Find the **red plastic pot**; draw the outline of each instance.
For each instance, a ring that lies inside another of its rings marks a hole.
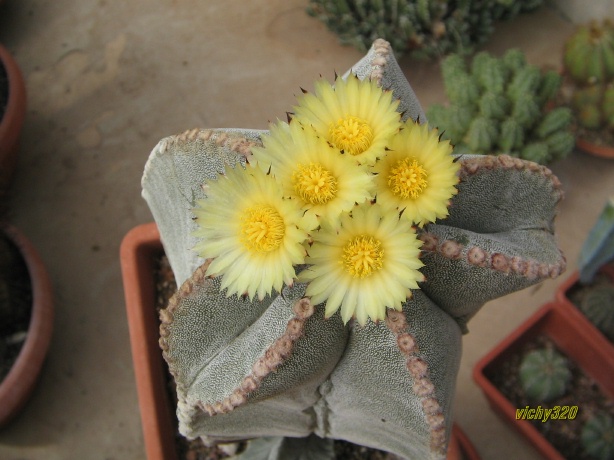
[[[157,259],[164,253],[156,223],[149,223],[135,227],[126,234],[120,248],[120,256],[133,360],[147,460],[177,460],[175,440],[175,416],[166,386],[167,372],[158,342],[159,336],[159,322],[155,308],[155,287],[154,273]],[[454,424],[448,455],[448,460],[479,460],[480,458],[474,446],[459,426]]]
[[[0,44],[0,66],[4,67],[7,75],[8,85],[8,98],[6,107],[3,116],[0,112],[0,195],[7,189],[11,182],[17,162],[17,154],[19,137],[25,116],[26,108],[26,92],[23,77],[18,65],[9,52]]]
[[[26,338],[14,364],[8,374],[0,383],[0,427],[8,424],[21,410],[25,406],[33,391],[38,380],[50,343],[52,334],[54,313],[52,288],[50,280],[44,265],[37,251],[27,238],[17,228],[8,225],[0,226],[0,231],[4,232],[19,250],[26,264],[30,278],[32,293],[32,305],[31,316]]]
[[[561,308],[561,304],[553,302],[544,305],[478,362],[474,368],[473,375],[475,381],[484,393],[492,409],[503,419],[510,423],[517,431],[526,437],[546,459],[564,460],[563,456],[552,446],[528,420],[516,420],[516,408],[495,386],[487,376],[491,368],[495,367],[520,349],[526,343],[542,333],[552,339],[558,348],[581,367],[585,373],[595,380],[606,395],[614,399],[614,356],[604,349],[602,343],[591,329],[587,328],[585,323],[577,321],[567,308]]]

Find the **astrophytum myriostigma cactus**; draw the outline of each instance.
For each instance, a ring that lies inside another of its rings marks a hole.
[[[388,309],[385,320],[345,323],[337,312],[325,320],[324,305],[315,305],[305,295],[306,285],[298,282],[260,300],[234,295],[227,297],[219,277],[206,276],[207,263],[190,250],[198,243],[193,209],[208,194],[202,183],[231,168],[243,168],[266,132],[240,129],[193,130],[161,140],[152,152],[143,175],[143,192],[159,228],[163,243],[178,283],[182,285],[162,314],[161,347],[177,384],[179,429],[185,436],[210,442],[269,437],[271,449],[284,459],[298,458],[292,448],[315,450],[325,457],[331,450],[322,446],[339,438],[416,459],[444,458],[452,424],[452,405],[461,350],[461,336],[468,321],[486,301],[560,275],[566,263],[555,242],[553,222],[557,204],[562,194],[559,182],[546,167],[506,156],[465,155],[456,159],[460,169],[456,195],[451,200],[448,217],[418,228],[425,280],[399,311]],[[403,117],[425,121],[424,113],[385,40],[377,40],[366,56],[351,69],[361,79],[370,79],[393,93]]]

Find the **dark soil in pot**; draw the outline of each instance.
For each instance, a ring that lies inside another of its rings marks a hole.
[[[0,63],[0,122],[4,115],[6,107],[8,100],[9,87],[8,76],[5,68],[1,60]]]
[[[4,234],[0,232],[0,382],[7,376],[21,349],[26,337],[31,315],[32,297],[30,280],[27,267],[19,251],[15,246]]]
[[[498,364],[487,369],[486,375],[508,400],[518,409],[529,407],[553,408],[557,406],[577,407],[577,412],[572,420],[573,409],[567,413],[571,416],[564,420],[549,420],[545,422],[538,420],[530,420],[531,424],[566,458],[576,460],[588,460],[592,458],[583,451],[580,434],[584,425],[594,414],[604,411],[614,417],[614,401],[606,396],[593,379],[586,375],[576,363],[567,358],[572,377],[564,395],[548,403],[532,400],[526,396],[520,381],[519,370],[523,357],[532,350],[543,348],[553,348],[564,355],[561,351],[557,349],[553,341],[545,335],[540,335],[524,344],[519,350]]]
[[[230,456],[221,446],[206,447],[200,439],[189,441],[177,431],[177,424],[175,419],[177,453],[180,460],[216,460],[226,458]],[[335,451],[337,460],[401,460],[396,455],[342,441],[335,441]],[[158,268],[156,272],[156,310],[165,308],[170,298],[175,292],[177,288],[175,282],[174,277],[166,256],[162,256],[158,262]],[[172,401],[176,401],[175,385],[172,377],[168,373],[168,390]],[[245,448],[245,443],[239,443],[237,453]]]

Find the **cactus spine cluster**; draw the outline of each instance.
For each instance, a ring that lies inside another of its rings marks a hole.
[[[526,395],[534,401],[549,402],[563,395],[571,378],[571,375],[566,358],[552,348],[545,348],[532,351],[525,356],[522,361],[519,369],[521,382]]]
[[[573,149],[574,137],[569,130],[572,116],[568,108],[560,107],[550,110],[548,106],[560,87],[561,77],[554,71],[542,72],[535,66],[528,64],[523,53],[518,48],[507,51],[501,59],[484,52],[476,54],[469,67],[463,57],[454,54],[442,61],[442,72],[446,94],[449,100],[449,106],[435,104],[426,111],[431,124],[438,127],[444,139],[450,139],[457,154],[507,154],[543,164],[565,157]]]
[[[602,460],[610,460],[614,459],[614,419],[606,413],[602,412],[597,414],[587,421],[583,428],[581,435],[582,446],[587,454],[592,458]]]
[[[405,52],[414,57],[423,58],[433,58],[456,52],[466,54],[472,52],[476,45],[484,43],[493,33],[495,22],[510,19],[520,13],[531,11],[542,5],[543,0],[522,0],[518,1],[498,0],[451,2],[439,0],[311,0],[308,13],[320,19],[333,31],[338,34],[342,43],[352,45],[361,50],[367,50],[376,38],[383,38],[389,41],[398,54]]]
[[[326,320],[324,304],[314,305],[305,294],[305,282],[284,286],[280,295],[266,295],[262,300],[226,295],[219,276],[206,275],[208,263],[189,250],[197,243],[194,234],[197,224],[191,214],[197,200],[206,199],[205,179],[215,179],[228,168],[247,168],[254,147],[262,145],[263,130],[193,130],[162,140],[152,151],[143,176],[143,194],[157,223],[165,249],[180,288],[162,314],[160,345],[177,384],[179,429],[185,436],[210,442],[269,437],[305,438],[296,442],[271,441],[265,459],[331,458],[320,443],[310,443],[310,438],[340,439],[391,452],[407,458],[444,458],[452,424],[451,415],[456,377],[460,362],[461,334],[467,331],[466,323],[487,301],[561,274],[566,263],[556,244],[553,222],[562,193],[560,183],[546,167],[504,155],[498,157],[469,155],[457,159],[460,169],[457,195],[453,196],[448,217],[420,228],[422,271],[426,280],[402,305],[402,311],[388,309],[385,320],[344,323],[338,312]],[[351,69],[361,79],[369,78],[401,100],[398,109],[407,118],[425,120],[424,114],[388,43],[379,39],[365,56]]]
[[[572,36],[566,41],[564,56],[564,63],[566,74],[573,80],[576,87],[570,104],[576,113],[577,122],[583,127],[590,130],[597,130],[605,128],[614,133],[614,22],[608,18],[601,22],[593,21],[588,24],[580,26]]]

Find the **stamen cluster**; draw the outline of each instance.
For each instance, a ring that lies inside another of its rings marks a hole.
[[[385,318],[386,308],[401,309],[403,303],[422,280],[419,242],[414,228],[447,216],[449,201],[456,191],[458,165],[454,162],[450,142],[440,142],[436,131],[412,121],[402,123],[397,100],[373,81],[360,81],[354,74],[345,79],[337,78],[334,86],[323,80],[316,81],[314,93],[303,92],[288,122],[276,122],[262,139],[263,146],[252,149],[252,159],[244,171],[235,171],[231,176],[240,176],[235,187],[229,187],[222,178],[208,183],[208,196],[195,212],[203,241],[196,247],[204,258],[214,258],[209,272],[224,275],[223,286],[229,286],[229,293],[270,294],[272,287],[280,291],[282,281],[289,285],[294,279],[308,283],[306,293],[315,305],[326,301],[326,317],[340,310],[344,322],[355,317],[360,324]],[[293,268],[300,263],[309,265],[297,277]]]

